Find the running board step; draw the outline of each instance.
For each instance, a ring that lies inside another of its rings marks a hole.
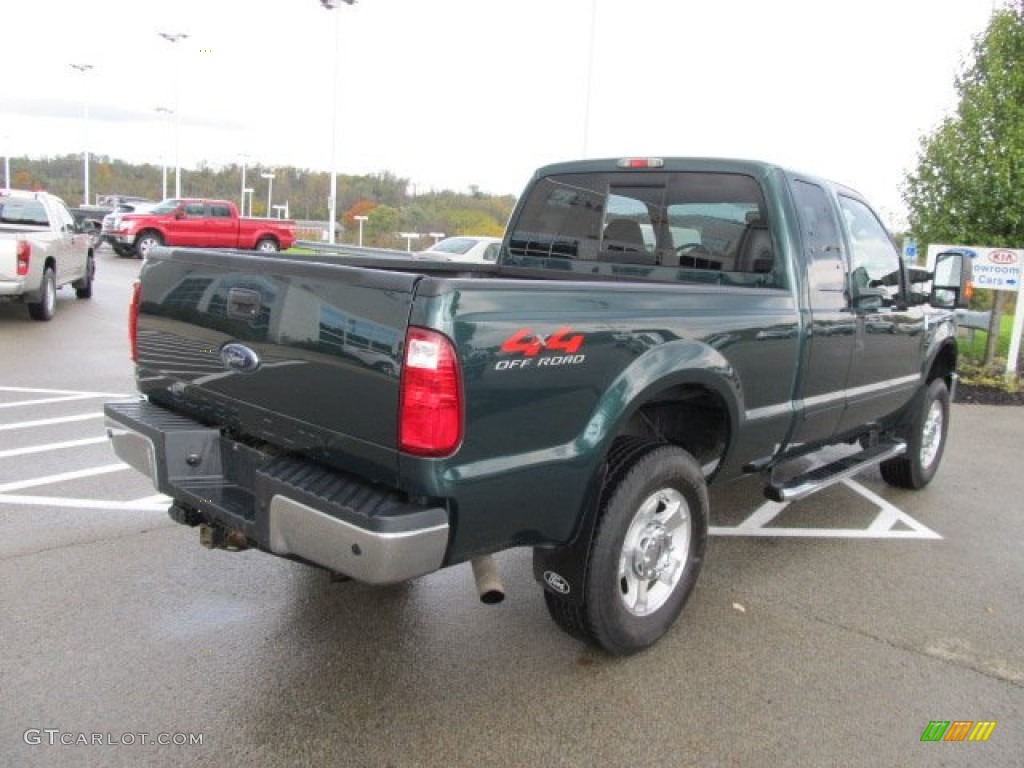
[[[796,476],[782,483],[770,483],[765,486],[765,495],[770,499],[777,502],[795,501],[849,478],[869,467],[904,454],[907,449],[906,442],[898,440],[885,442],[825,465],[816,468],[802,475]]]

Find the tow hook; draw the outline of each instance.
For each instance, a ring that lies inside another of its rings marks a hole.
[[[248,540],[244,534],[239,531],[226,529],[219,526],[203,523],[199,525],[200,545],[208,549],[222,549],[234,552],[241,551],[249,548]]]

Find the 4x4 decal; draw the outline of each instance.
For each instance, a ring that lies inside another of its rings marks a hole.
[[[516,356],[510,359],[500,360],[495,366],[495,370],[534,367],[547,367],[582,364],[585,360],[585,354],[578,354],[584,340],[583,334],[574,334],[570,327],[564,325],[545,338],[528,328],[521,328],[503,341],[499,348],[500,352]],[[540,354],[543,352],[559,354]]]

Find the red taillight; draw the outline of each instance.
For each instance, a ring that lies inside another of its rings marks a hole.
[[[410,328],[406,334],[404,360],[401,376],[399,414],[399,446],[402,451],[421,456],[442,456],[452,453],[461,441],[462,425],[462,398],[459,366],[452,342],[444,335],[428,329]]]
[[[137,327],[139,311],[141,300],[141,284],[137,279],[132,286],[132,290],[129,311],[128,325],[130,352],[130,358],[133,363],[137,361]]]
[[[622,168],[636,169],[645,168],[660,168],[664,167],[664,160],[661,158],[645,157],[633,157],[629,158],[623,158],[618,161],[617,165]]]
[[[26,240],[18,240],[16,246],[16,275],[22,277],[28,274],[31,255],[31,246]]]

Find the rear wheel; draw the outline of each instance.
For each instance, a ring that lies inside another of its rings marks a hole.
[[[708,499],[705,481],[699,465],[688,453],[672,445],[648,444],[638,451],[634,446],[628,453],[629,459],[619,472],[610,471],[601,496],[600,518],[589,555],[586,584],[581,602],[571,602],[568,598],[545,590],[545,600],[550,614],[563,629],[616,655],[632,654],[653,644],[669,630],[681,611],[696,582],[701,567],[707,536]]]
[[[255,250],[265,253],[276,253],[279,249],[277,241],[272,238],[266,237],[267,238],[262,238],[257,242]]]
[[[31,318],[41,321],[50,321],[54,315],[56,307],[56,281],[53,267],[45,267],[40,290],[40,298],[38,302],[28,302],[27,306]]]
[[[932,480],[939,466],[944,450],[948,428],[950,401],[948,387],[943,379],[937,378],[929,383],[907,432],[907,454],[888,460],[880,464],[880,472],[885,482],[892,486],[915,490],[922,488]]]
[[[139,258],[145,259],[152,248],[160,246],[163,244],[162,238],[159,233],[151,231],[145,231],[137,237],[135,244],[135,251]]]

